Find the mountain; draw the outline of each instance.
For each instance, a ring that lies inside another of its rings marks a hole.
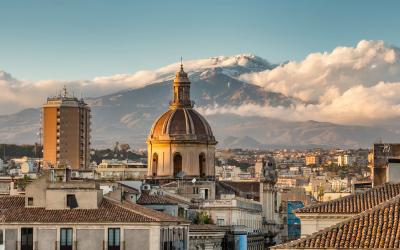
[[[264,146],[263,144],[253,138],[248,136],[239,137],[231,136],[227,136],[220,144],[220,145],[226,148],[263,148]]]
[[[27,109],[11,115],[0,116],[0,142],[5,143],[32,144],[36,142],[39,142],[38,138],[38,134],[40,125],[40,109]]]
[[[233,147],[256,148],[322,146],[333,147],[365,147],[370,145],[379,138],[386,141],[400,140],[400,135],[397,131],[378,127],[354,126],[348,126],[316,121],[294,122],[257,116],[246,117],[230,114],[216,114],[207,116],[219,143],[219,147]],[[92,109],[92,145],[98,148],[111,147],[115,141],[126,142],[135,147],[143,148],[152,123],[157,117],[168,109],[168,104],[172,96],[172,81],[177,66],[162,68],[155,81],[142,87],[133,89],[127,89],[96,98],[86,99]],[[195,101],[195,107],[205,109],[211,107],[231,106],[236,107],[245,104],[252,104],[289,107],[303,102],[298,99],[275,92],[267,91],[260,87],[240,80],[236,77],[244,73],[263,71],[276,67],[263,59],[253,55],[239,55],[231,57],[217,57],[193,62],[186,67],[191,80],[191,99]],[[40,120],[40,109],[28,109],[11,115],[0,116],[0,142],[27,143],[37,142]]]
[[[400,138],[399,133],[379,127],[356,126],[340,125],[331,123],[311,121],[301,122],[293,122],[261,117],[243,117],[231,114],[226,114],[222,115],[213,115],[207,117],[218,137],[224,139],[220,141],[219,146],[223,147],[236,148],[240,145],[250,148],[302,148],[325,147],[341,147],[350,148],[369,147],[373,143],[379,140],[387,142],[398,142]],[[249,143],[252,139],[254,141]]]

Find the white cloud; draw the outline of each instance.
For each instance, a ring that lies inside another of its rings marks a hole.
[[[370,124],[377,123],[382,120],[400,116],[400,49],[385,45],[383,41],[366,41],[362,40],[354,47],[337,47],[331,52],[309,54],[303,61],[296,62],[292,61],[272,69],[260,72],[240,75],[239,79],[247,81],[260,86],[267,90],[278,92],[303,100],[306,104],[299,104],[288,107],[275,107],[247,104],[237,107],[214,107],[200,110],[205,114],[224,113],[233,113],[245,116],[253,115],[271,117],[289,120],[307,120],[328,121],[345,124]],[[47,96],[56,94],[65,84],[77,94],[83,92],[85,96],[93,97],[111,93],[128,88],[138,88],[156,81],[171,79],[179,67],[179,63],[175,63],[155,70],[147,70],[139,71],[133,74],[122,74],[72,82],[58,81],[40,81],[36,82],[20,81],[8,74],[0,71],[0,113],[10,113],[26,107],[37,107],[44,102]],[[218,57],[184,62],[185,70],[190,71],[225,66],[234,66],[255,67],[259,64],[266,64],[266,60],[250,55],[240,55],[229,57]],[[135,121],[135,117],[125,117],[124,122],[130,122]]]
[[[338,47],[330,53],[314,53],[307,56],[307,58],[300,62],[293,61],[270,70],[257,73],[243,74],[240,78],[263,87],[268,90],[273,91],[280,92],[286,95],[296,97],[308,102],[329,102],[334,100],[340,95],[351,88],[360,84],[367,87],[372,86],[382,81],[387,82],[395,82],[400,80],[400,66],[399,55],[400,51],[396,48],[386,47],[383,41],[366,41],[364,40],[359,42],[355,48],[351,47]]]
[[[91,80],[63,81],[56,80],[30,81],[24,81],[16,79],[8,73],[0,70],[0,114],[7,114],[16,112],[24,108],[38,107],[45,102],[47,97],[53,95],[57,95],[63,87],[65,85],[78,96],[82,94],[86,97],[94,97],[114,93],[121,90],[139,88],[145,86],[150,83],[171,79],[179,68],[180,63],[179,62],[154,70],[144,70],[131,74],[119,74],[111,76],[107,76],[97,77]],[[254,63],[267,63],[266,61],[253,55],[238,55],[227,57],[223,56],[197,60],[185,61],[184,66],[186,71],[190,71],[209,68],[240,65],[239,66],[255,67]],[[250,56],[253,60],[247,60]]]
[[[386,46],[383,41],[367,41],[363,40],[358,43],[356,47],[338,47],[330,53],[314,53],[307,56],[303,61],[297,62],[292,61],[272,69],[261,72],[240,75],[240,79],[260,86],[269,91],[274,91],[298,98],[309,104],[300,104],[286,108],[278,107],[260,106],[249,104],[238,107],[215,107],[202,110],[207,114],[228,112],[243,115],[254,115],[272,117],[289,120],[307,120],[328,121],[346,124],[366,124],[377,123],[381,120],[400,116],[400,59],[400,52],[398,48]]]
[[[326,121],[344,124],[373,124],[381,120],[400,116],[400,101],[397,99],[400,94],[400,82],[396,83],[385,83],[381,82],[371,87],[367,87],[362,85],[355,86],[347,90],[341,95],[330,102],[313,104],[299,104],[288,107],[280,107],[263,106],[252,104],[247,104],[235,107],[230,106],[201,108],[199,111],[205,115],[209,115],[229,113],[245,116],[263,116],[267,117],[293,121],[302,121],[309,120]]]

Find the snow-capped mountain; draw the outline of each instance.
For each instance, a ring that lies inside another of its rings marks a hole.
[[[86,92],[98,97],[86,99],[92,108],[92,144],[96,147],[108,147],[113,145],[115,141],[126,142],[136,147],[144,147],[146,137],[155,118],[168,109],[168,104],[172,96],[172,80],[179,66],[179,62],[153,71],[143,71],[132,74],[124,74],[107,77],[99,77],[89,81],[82,81],[71,83],[72,88],[82,87]],[[398,134],[389,130],[377,127],[349,126],[311,121],[295,122],[268,118],[256,115],[247,117],[230,114],[216,114],[207,116],[221,147],[246,147],[255,148],[260,147],[317,145],[351,147],[368,146],[378,138],[396,140],[400,139]],[[246,73],[259,72],[272,69],[276,66],[257,56],[246,54],[228,57],[215,57],[184,62],[184,68],[189,74],[191,81],[191,99],[195,101],[195,107],[202,110],[212,107],[239,107],[244,104],[266,105],[270,107],[290,107],[304,102],[299,99],[276,92],[272,92],[244,81],[239,76]],[[14,114],[0,116],[0,142],[31,143],[38,141],[36,133],[39,129],[40,117],[40,109],[27,109]],[[14,81],[19,81],[4,72],[0,77]],[[38,108],[44,100],[39,100]],[[109,94],[101,94],[108,91]]]

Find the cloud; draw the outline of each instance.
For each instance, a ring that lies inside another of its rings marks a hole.
[[[337,96],[342,94],[349,89],[360,84],[364,86],[372,86],[382,81],[387,82],[394,82],[400,80],[400,72],[399,49],[385,46],[384,41],[367,41],[363,40],[358,43],[356,47],[338,47],[330,53],[313,53],[307,56],[303,61],[299,62],[292,61],[272,69],[261,72],[241,75],[240,79],[256,84],[268,90],[282,93],[286,95],[296,97],[309,102],[328,102],[334,100]]]
[[[70,92],[74,92],[76,96],[80,97],[82,92],[84,97],[96,97],[117,92],[122,90],[139,88],[147,85],[151,83],[172,79],[175,73],[180,68],[180,63],[177,62],[155,70],[142,70],[132,74],[120,74],[109,76],[102,76],[89,80],[66,81],[52,80],[32,81],[20,80],[15,78],[9,73],[0,70],[0,114],[10,114],[25,108],[38,107],[45,102],[47,97],[57,95],[65,84]],[[248,67],[255,67],[260,64],[269,64],[264,59],[251,55],[238,55],[236,56],[222,56],[205,59],[186,61],[184,63],[185,70],[189,72],[195,70],[199,70],[218,67],[243,66]]]
[[[400,116],[400,74],[400,50],[395,47],[386,46],[383,41],[367,41],[363,40],[358,43],[356,47],[338,47],[329,53],[314,53],[309,55],[302,61],[298,62],[292,61],[270,70],[240,75],[239,79],[258,85],[269,91],[279,92],[283,94],[301,99],[307,104],[298,104],[287,108],[281,107],[260,106],[249,104],[238,107],[214,107],[202,110],[205,114],[220,113],[233,113],[246,116],[253,115],[272,117],[289,120],[309,120],[328,121],[346,124],[366,124],[377,123],[381,120]]]
[[[264,106],[253,104],[246,104],[234,107],[230,106],[215,107],[204,107],[199,110],[202,114],[207,115],[224,114],[228,113],[251,117],[252,116],[260,116],[274,118],[291,121],[302,121],[311,120],[324,121],[345,124],[369,124],[380,123],[383,119],[387,119],[400,116],[400,104],[398,98],[400,94],[400,82],[396,83],[387,83],[381,82],[371,87],[367,87],[362,85],[355,86],[349,89],[339,96],[330,102],[325,102],[314,104],[298,104],[287,107],[280,106],[274,107],[268,105]]]
[[[279,92],[285,95],[298,98],[303,101],[289,107],[276,107],[245,104],[235,107],[209,107],[200,109],[204,114],[232,113],[244,116],[263,116],[295,121],[308,120],[326,121],[344,124],[372,124],[379,123],[383,120],[400,116],[400,49],[386,45],[383,41],[368,41],[362,40],[354,47],[337,47],[332,52],[316,53],[309,54],[303,61],[291,61],[269,70],[244,74],[237,76],[240,80],[255,84],[269,91]],[[32,82],[18,80],[9,74],[0,71],[0,113],[10,113],[28,107],[38,107],[45,101],[47,96],[55,95],[65,84],[77,94],[83,92],[85,96],[94,97],[112,93],[129,88],[137,88],[145,86],[150,83],[172,79],[176,71],[179,67],[179,63],[175,63],[155,70],[144,70],[131,74],[122,74],[99,77],[89,80],[69,81],[71,82],[52,80]],[[259,65],[264,65],[269,65],[267,61],[253,55],[239,55],[227,57],[217,57],[183,62],[186,71],[199,71],[210,68],[221,67],[244,67],[256,69]],[[126,116],[121,122],[135,124],[137,116]]]

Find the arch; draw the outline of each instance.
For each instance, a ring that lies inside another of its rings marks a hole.
[[[182,172],[182,157],[180,153],[178,152],[174,154],[173,161],[174,166],[173,167],[173,174],[175,177],[178,173]]]
[[[152,176],[157,176],[158,164],[158,154],[156,153],[153,154],[152,163]]]
[[[206,175],[206,158],[204,153],[200,153],[199,156],[199,172],[201,177],[207,176]]]

